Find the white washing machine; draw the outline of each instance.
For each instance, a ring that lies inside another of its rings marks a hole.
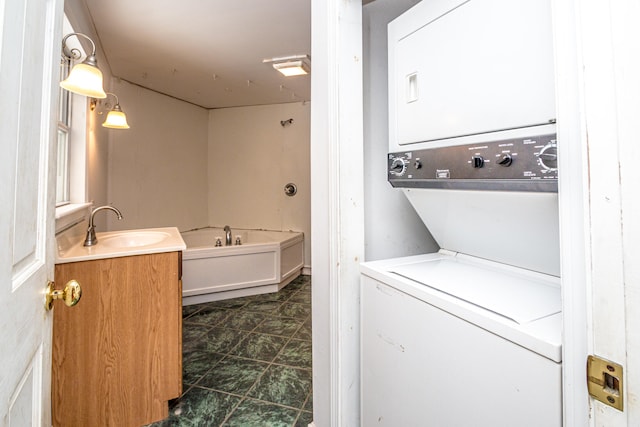
[[[361,295],[361,417],[363,426],[558,427],[562,425],[561,299],[555,120],[551,34],[549,2],[537,0],[436,0],[420,2],[389,25],[389,69],[390,137],[387,175],[391,185],[404,193],[441,248],[438,253],[363,263]]]
[[[362,426],[368,426],[525,427],[562,426],[561,381],[561,310],[558,278],[446,251],[439,253],[368,263],[362,265]]]

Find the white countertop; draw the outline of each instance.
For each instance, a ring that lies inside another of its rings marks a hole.
[[[71,239],[63,236],[57,238],[56,264],[120,257],[186,250],[186,245],[177,227],[166,227],[164,228],[153,228],[104,232],[96,232],[97,242],[94,246],[84,247],[84,236]],[[139,239],[138,243],[118,245],[112,242],[136,241],[136,237],[144,237],[150,235],[149,243]]]

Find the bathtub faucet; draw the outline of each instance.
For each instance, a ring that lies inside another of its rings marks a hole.
[[[227,225],[225,225],[224,230],[226,234],[226,244],[227,246],[232,245],[232,236],[230,227]]]
[[[100,206],[102,207],[95,208],[92,212],[90,217],[89,224],[86,236],[84,243],[84,246],[92,246],[97,244],[98,240],[97,240],[95,232],[94,217],[97,212],[106,209],[114,211],[117,214],[118,220],[122,220],[122,215],[120,211],[116,208],[111,206]]]

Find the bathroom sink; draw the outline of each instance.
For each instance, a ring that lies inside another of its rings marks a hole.
[[[63,233],[56,237],[58,248],[56,259],[56,264],[128,256],[177,251],[184,251],[186,246],[179,231],[176,227],[163,227],[161,228],[153,228],[100,232],[96,233],[97,243],[91,246],[84,246],[85,236],[82,231],[68,234]],[[80,229],[84,224],[79,224]]]
[[[99,239],[97,245],[102,245],[114,248],[129,248],[149,246],[157,244],[170,237],[170,234],[162,231],[126,231],[128,232],[113,233],[108,236]]]

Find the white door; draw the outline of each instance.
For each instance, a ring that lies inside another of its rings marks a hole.
[[[51,365],[51,330],[52,314],[44,310],[44,290],[48,280],[53,278],[55,175],[55,144],[62,14],[62,0],[1,0],[0,5],[0,271],[0,329],[2,336],[0,347],[0,426],[51,425],[50,385]]]

